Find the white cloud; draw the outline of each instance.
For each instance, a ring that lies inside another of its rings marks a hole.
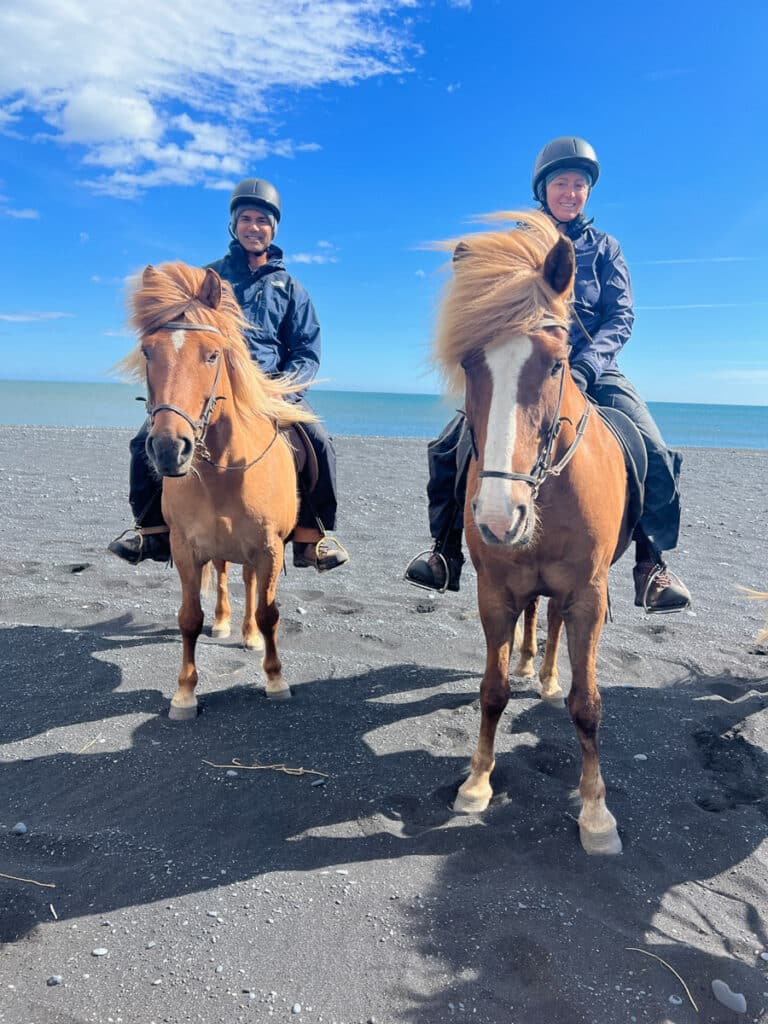
[[[29,208],[23,209],[1,208],[0,211],[4,216],[10,217],[16,219],[39,219],[39,211]]]
[[[30,323],[43,322],[72,317],[74,314],[62,312],[28,312],[26,313],[0,313],[0,321],[12,323]]]
[[[333,255],[322,253],[310,254],[312,253],[298,253],[286,256],[286,263],[311,264],[332,264],[338,262],[337,258]]]
[[[323,0],[322,5],[290,0],[191,0],[182,8],[153,0],[28,0],[0,5],[0,132],[84,147],[83,160],[97,172],[83,183],[98,191],[128,196],[157,185],[216,182],[210,187],[224,187],[270,153],[287,157],[318,146],[312,141],[277,138],[278,118],[277,90],[310,88],[325,84],[350,84],[369,78],[408,70],[406,54],[412,45],[393,15],[414,6],[415,0]]]

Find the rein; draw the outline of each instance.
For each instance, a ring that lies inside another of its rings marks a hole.
[[[158,411],[167,411],[177,414],[187,422],[193,430],[196,455],[215,469],[245,472],[264,458],[273,446],[279,435],[278,423],[274,421],[274,434],[263,451],[255,458],[243,466],[233,466],[214,463],[205,441],[211,418],[217,403],[225,398],[216,394],[221,372],[223,354],[220,350],[217,360],[215,376],[211,393],[206,402],[200,419],[194,420],[182,409],[172,404],[162,403],[150,408],[148,400],[143,399],[147,405],[147,414],[152,424]],[[211,325],[191,324],[180,321],[169,321],[151,332],[179,330],[190,331],[200,331],[221,334],[219,329]]]
[[[495,478],[528,483],[532,490],[532,498],[537,498],[542,483],[550,476],[558,477],[572,459],[583,436],[591,411],[591,403],[587,400],[585,410],[577,425],[575,437],[560,460],[552,466],[552,458],[555,444],[563,423],[573,421],[560,415],[564,391],[565,375],[564,366],[560,365],[561,378],[556,410],[552,423],[546,437],[544,446],[529,474],[497,470],[486,470],[478,471],[478,478]],[[555,318],[545,318],[536,325],[535,330],[547,329],[552,327],[566,329],[566,325]],[[473,453],[476,460],[480,461],[473,426],[468,422]]]

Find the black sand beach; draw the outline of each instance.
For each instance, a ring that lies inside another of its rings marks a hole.
[[[736,584],[768,589],[768,452],[686,450],[682,541],[672,563],[695,595],[691,614],[648,618],[633,606],[629,557],[612,569],[613,622],[605,627],[599,659],[602,769],[625,849],[617,859],[589,859],[579,846],[574,797],[581,759],[569,717],[542,705],[531,682],[517,680],[498,735],[494,802],[484,815],[455,818],[448,811],[476,743],[484,649],[470,569],[460,594],[434,599],[401,581],[408,557],[427,543],[425,441],[338,438],[342,503],[339,533],[353,554],[351,564],[325,577],[291,568],[281,582],[281,654],[293,701],[269,703],[260,688],[259,658],[230,641],[202,638],[199,653],[201,714],[193,723],[170,723],[166,712],[179,666],[177,574],[155,564],[131,568],[106,553],[105,544],[127,524],[127,431],[0,428],[0,734],[0,873],[0,895],[0,1022],[11,1024],[285,1021],[394,1024],[594,1024],[768,1021],[768,649],[754,642],[768,609],[747,601]],[[712,997],[714,978],[745,996],[746,1014],[736,1013]],[[226,768],[232,763],[302,767],[323,775]],[[233,583],[237,613],[243,585]]]

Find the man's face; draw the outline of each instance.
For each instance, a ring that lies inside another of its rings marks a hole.
[[[255,255],[261,255],[265,253],[272,241],[273,233],[269,219],[264,210],[258,207],[244,207],[239,210],[235,228],[236,238],[247,253]]]
[[[558,175],[546,186],[546,194],[547,206],[557,220],[561,222],[569,222],[575,219],[583,210],[589,195],[589,186],[584,176],[577,172],[568,171]]]

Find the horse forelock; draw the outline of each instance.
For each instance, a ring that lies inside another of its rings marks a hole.
[[[441,246],[454,248],[453,274],[446,286],[439,310],[433,357],[453,389],[460,392],[465,381],[461,363],[469,354],[508,337],[531,335],[544,316],[552,316],[564,322],[568,320],[568,296],[558,296],[543,279],[545,258],[561,236],[547,216],[535,211],[510,211],[484,216],[483,222],[515,221],[517,228],[478,233]]]

